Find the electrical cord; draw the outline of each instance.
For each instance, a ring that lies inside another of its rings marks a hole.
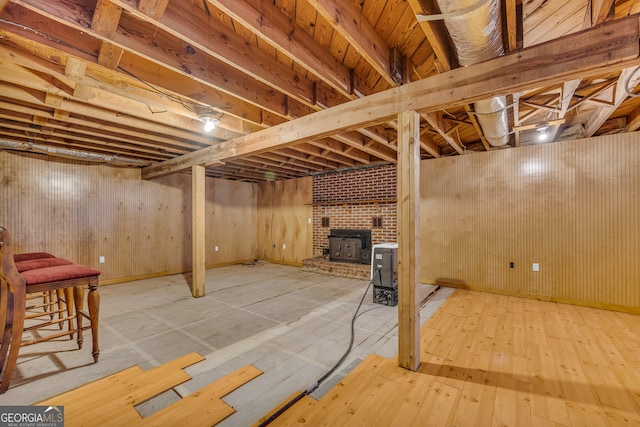
[[[351,320],[351,333],[349,345],[348,347],[340,359],[327,371],[317,380],[303,391],[302,391],[291,399],[273,414],[259,424],[258,427],[265,427],[281,415],[292,406],[305,396],[310,394],[318,388],[328,377],[334,373],[337,368],[341,365],[350,353],[352,349],[355,337],[355,322],[365,297],[374,280],[376,275],[381,276],[381,269],[377,268],[373,274],[371,279],[366,288]]]

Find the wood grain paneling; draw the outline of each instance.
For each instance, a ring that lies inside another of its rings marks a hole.
[[[181,173],[154,180],[142,180],[139,169],[119,168],[95,164],[85,164],[70,160],[48,160],[41,156],[25,156],[0,151],[0,168],[2,179],[0,206],[0,222],[14,233],[17,252],[45,250],[65,258],[100,269],[102,283],[191,270],[191,177]],[[206,262],[208,266],[254,259],[256,247],[255,219],[256,215],[256,186],[251,184],[212,179],[206,179]],[[219,239],[224,239],[225,244],[220,244],[220,251],[214,256],[213,247]],[[105,256],[105,263],[99,264],[99,256]]]
[[[640,150],[638,133],[609,136],[425,161],[422,165],[421,184],[422,245],[421,280],[430,283],[439,283],[510,294],[524,295],[626,310],[640,310],[640,234],[638,197],[640,190]],[[539,272],[532,271],[533,262],[539,264]]]
[[[259,184],[258,209],[258,258],[294,265],[302,265],[302,259],[312,258],[312,226],[311,221],[313,213],[312,206],[312,177],[269,182]]]

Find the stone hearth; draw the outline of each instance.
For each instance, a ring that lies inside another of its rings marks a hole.
[[[330,275],[367,280],[370,280],[371,268],[369,264],[348,263],[331,261],[324,257],[316,257],[303,260],[302,263],[302,270]]]

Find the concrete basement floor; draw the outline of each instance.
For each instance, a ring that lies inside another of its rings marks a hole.
[[[86,335],[83,349],[78,350],[75,341],[63,340],[22,347],[10,389],[0,397],[0,405],[29,405],[135,365],[146,370],[191,352],[200,353],[206,360],[184,369],[193,379],[139,406],[137,411],[146,416],[228,374],[248,364],[265,372],[222,399],[237,411],[218,426],[250,426],[284,400],[314,383],[338,361],[349,345],[351,319],[369,282],[302,271],[300,268],[262,262],[206,270],[206,296],[199,298],[190,297],[189,275],[180,274],[117,284],[101,287],[100,338],[100,362],[92,364],[90,331]],[[342,365],[311,395],[319,398],[371,353],[391,358],[397,354],[397,308],[373,303],[369,288],[355,324],[355,339],[352,351]],[[421,309],[421,323],[425,322],[454,290],[442,287]],[[422,300],[434,290],[434,286],[421,285]]]

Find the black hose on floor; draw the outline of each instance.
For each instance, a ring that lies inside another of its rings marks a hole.
[[[306,389],[295,396],[273,414],[259,424],[258,427],[264,427],[272,422],[305,396],[310,394],[314,391],[341,365],[350,353],[352,349],[355,337],[355,321],[364,300],[373,282],[376,275],[380,275],[380,267],[374,273],[365,291],[351,320],[351,333],[349,346],[340,359],[315,382]]]

